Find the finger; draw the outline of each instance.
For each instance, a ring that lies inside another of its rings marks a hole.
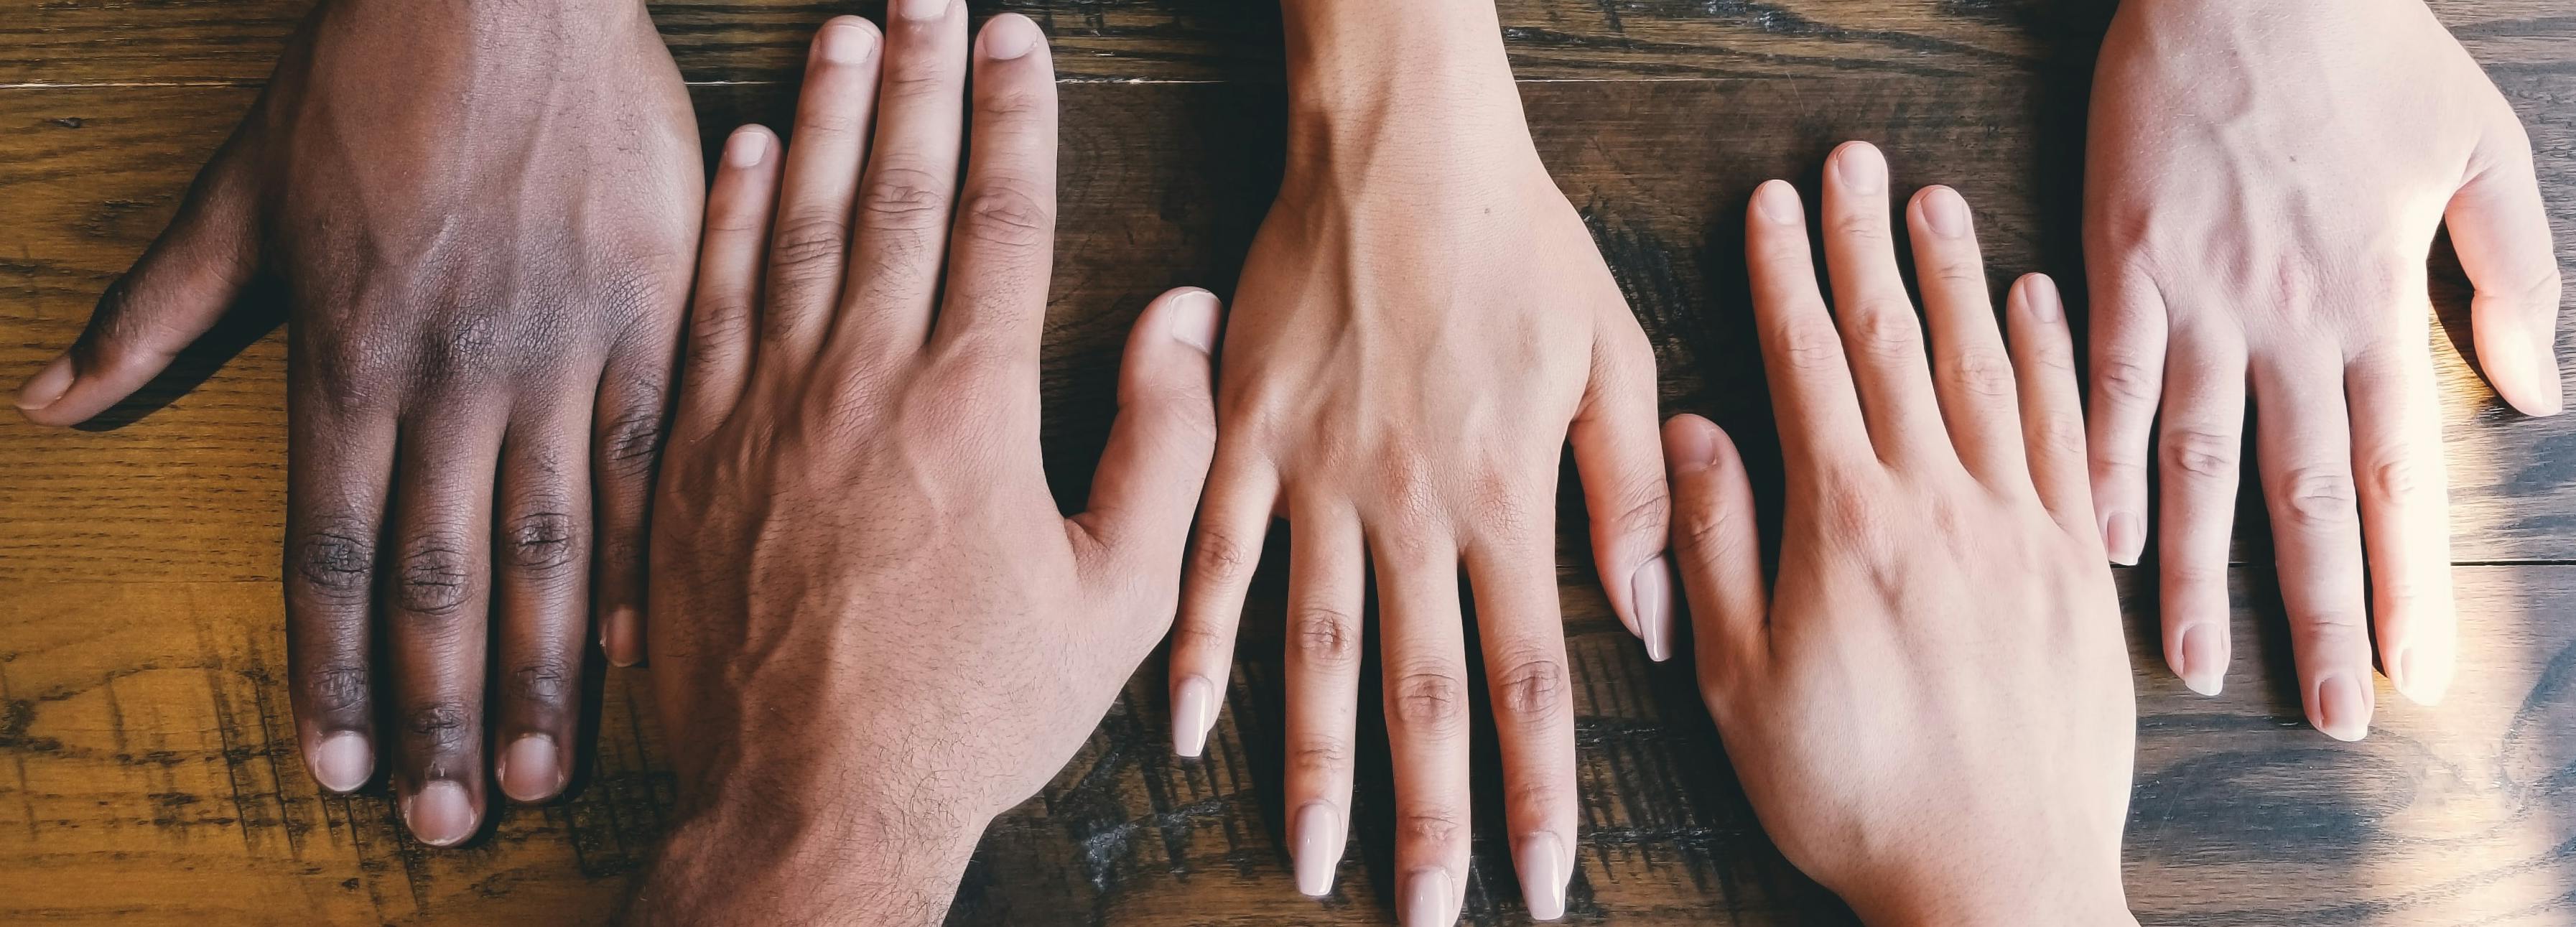
[[[2157,440],[2159,459],[2159,571],[2164,650],[2169,666],[2191,689],[2204,695],[2219,694],[2232,653],[2228,584],[2229,550],[2238,491],[2247,362],[2244,347],[2233,331],[2178,330],[2172,334],[2167,350],[2162,409]]]
[[[316,342],[297,333],[289,338],[288,479],[283,581],[287,616],[292,698],[306,760],[318,785],[341,794],[358,789],[372,776],[377,752],[370,655],[370,606],[396,443],[394,417],[358,408],[316,381],[324,367],[310,358]]]
[[[711,190],[689,329],[681,404],[676,429],[688,439],[703,437],[718,426],[738,403],[753,358],[762,293],[762,264],[774,214],[781,175],[777,140],[762,126],[742,126],[727,140]]]
[[[2354,413],[2351,419],[2362,522],[2380,661],[2395,688],[2420,705],[2438,704],[2452,679],[2456,641],[2456,622],[2451,575],[2445,465],[2437,388],[2424,326],[2430,309],[2418,306],[2411,338],[2356,358],[2346,370],[2346,388]]]
[[[988,22],[977,46],[974,88],[974,143],[950,246],[951,258],[946,295],[934,335],[935,347],[945,353],[964,351],[996,358],[1020,380],[1017,392],[1035,401],[1040,337],[1050,273],[1054,225],[1057,106],[1053,71],[1042,32],[1023,15],[1004,13]]]
[[[1275,472],[1248,452],[1220,442],[1199,510],[1184,570],[1181,607],[1176,621],[1169,658],[1174,752],[1183,757],[1199,756],[1216,721],[1233,660],[1235,637],[1248,587],[1257,566],[1279,490]]]
[[[1503,539],[1470,547],[1464,559],[1473,589],[1505,787],[1505,808],[1516,868],[1531,917],[1547,921],[1564,915],[1576,831],[1575,732],[1562,617],[1556,582],[1553,539],[1543,526],[1530,537]],[[1543,497],[1521,507],[1525,511],[1548,511]]]
[[[1670,657],[1673,616],[1671,568],[1665,553],[1669,535],[1670,500],[1660,461],[1656,421],[1659,415],[1654,355],[1623,304],[1595,342],[1590,379],[1582,405],[1568,433],[1585,496],[1595,557],[1606,594],[1619,618],[1644,642],[1650,658],[1659,661]]]
[[[1093,482],[1088,511],[1071,519],[1082,550],[1091,558],[1092,578],[1105,584],[1150,590],[1155,621],[1147,638],[1159,638],[1170,625],[1190,524],[1208,474],[1215,441],[1211,352],[1221,323],[1221,308],[1215,295],[1194,287],[1167,291],[1140,314],[1132,330],[1120,369],[1118,412]]]
[[[1970,472],[1990,485],[2017,489],[2030,484],[2015,402],[2016,382],[1992,305],[1970,207],[1952,188],[1937,186],[1920,191],[1909,206],[1909,227],[1930,337],[1936,400],[1953,449]]]
[[[1721,673],[1741,671],[1758,666],[1753,657],[1767,652],[1767,596],[1761,563],[1756,508],[1743,462],[1732,440],[1713,423],[1697,415],[1682,414],[1665,423],[1663,441],[1675,493],[1676,522],[1673,539],[1694,626],[1695,663],[1704,688],[1713,688]]]
[[[860,194],[851,288],[844,294],[841,316],[835,324],[834,351],[845,358],[912,354],[920,350],[930,330],[949,233],[964,143],[968,55],[967,10],[954,0],[897,0],[889,9],[885,83],[880,92],[880,124]]]
[[[2104,549],[2111,562],[2133,566],[2144,549],[2148,444],[2161,394],[2161,374],[2167,335],[2166,307],[2153,280],[2126,267],[2125,257],[2089,238],[2087,252],[2092,308],[2090,318],[2091,402],[2087,410],[2092,496]]]
[[[2099,530],[2093,515],[2086,469],[2084,424],[2073,356],[2072,337],[2059,291],[2049,276],[2031,273],[2017,281],[2008,298],[2007,315],[2010,332],[2008,346],[2016,371],[2015,378],[2027,463],[2042,503],[2062,527],[2098,545]]]
[[[592,410],[578,403],[537,410],[513,422],[503,441],[498,495],[501,519],[494,569],[498,615],[499,674],[495,776],[503,793],[520,802],[542,802],[559,794],[567,781],[579,714],[580,671],[589,616],[588,584],[593,532],[586,441]],[[544,395],[559,396],[571,390],[547,390]]]
[[[880,36],[875,26],[856,16],[839,16],[828,21],[815,37],[784,162],[782,185],[768,259],[766,314],[759,324],[762,375],[766,378],[795,378],[803,376],[842,293],[845,263],[850,245],[852,211],[862,165],[866,160],[880,68]]]
[[[1873,145],[1853,141],[1834,151],[1825,173],[1823,216],[1828,275],[1834,292],[1834,315],[1844,343],[1868,434],[1880,459],[1893,461],[1922,455],[1953,456],[1938,451],[1946,442],[1939,430],[1940,415],[1925,358],[1922,333],[1896,261],[1887,199],[1888,173],[1886,161]]]
[[[2351,467],[2353,460],[2345,401],[2325,361],[2315,359],[2298,367],[2254,366],[2258,464],[2272,527],[2282,597],[2289,617],[2295,659],[2310,723],[2336,739],[2357,740],[2366,734],[2375,698],[2370,676],[2370,646],[2363,622],[2363,567]]]
[[[1362,614],[1366,577],[1365,553],[1358,521],[1348,510],[1317,504],[1299,506],[1291,515],[1288,633],[1284,668],[1286,765],[1283,806],[1292,810],[1290,839],[1298,891],[1317,898],[1328,895],[1347,840],[1361,668]]]
[[[1818,288],[1801,205],[1793,187],[1776,179],[1758,187],[1748,211],[1747,230],[1749,276],[1759,338],[1789,480],[1803,480],[1825,468],[1872,457],[1843,348]]]
[[[459,844],[477,830],[485,805],[482,725],[490,575],[492,484],[506,409],[488,403],[462,408],[446,403],[436,424],[407,420],[402,433],[393,506],[392,547],[381,589],[398,719],[397,803],[413,836],[432,847]]]
[[[2518,120],[2508,114],[2481,152],[2483,167],[2456,195],[2447,209],[2446,224],[2463,267],[2474,286],[2472,325],[2476,354],[2486,376],[2501,396],[2527,415],[2555,415],[2564,405],[2555,349],[2555,335],[2562,296],[2562,278],[2527,138]]]
[[[1462,905],[1470,837],[1468,695],[1455,549],[1445,538],[1383,538],[1372,532],[1369,537],[1382,613],[1381,642],[1384,671],[1383,710],[1388,729],[1398,821],[1395,836],[1399,919],[1407,927],[1453,924]]]
[[[238,166],[229,144],[202,170],[172,223],[127,272],[107,289],[75,344],[23,384],[14,401],[30,422],[65,427],[87,421],[144,386],[182,351],[219,321],[257,271],[257,208],[251,179]]]
[[[592,607],[604,654],[614,666],[633,666],[645,660],[646,557],[649,546],[649,508],[665,432],[670,395],[667,373],[672,363],[674,333],[665,326],[648,326],[631,333],[606,366],[598,385],[590,456],[597,534],[594,551]]]

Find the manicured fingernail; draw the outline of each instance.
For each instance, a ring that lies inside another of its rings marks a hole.
[[[313,774],[323,789],[338,793],[354,792],[372,776],[372,750],[364,735],[352,732],[342,732],[327,736],[314,750],[310,763]]]
[[[1571,876],[1562,842],[1552,833],[1541,832],[1525,835],[1520,842],[1517,854],[1518,871],[1530,916],[1538,920],[1552,920],[1562,917],[1565,911],[1567,882]]]
[[[1176,296],[1171,310],[1170,333],[1174,339],[1204,352],[1213,353],[1219,322],[1219,302],[1213,294],[1203,291],[1191,291]]]
[[[1802,209],[1793,189],[1787,182],[1776,179],[1764,182],[1754,194],[1754,203],[1757,213],[1767,221],[1777,224],[1795,224],[1802,220]]]
[[[1180,757],[1198,757],[1202,752],[1215,717],[1215,690],[1213,684],[1203,677],[1191,676],[1184,678],[1176,688],[1172,715],[1174,752]]]
[[[856,18],[834,19],[823,28],[818,44],[820,56],[825,60],[838,64],[857,64],[865,62],[875,46],[875,31]]]
[[[2207,624],[2190,624],[2180,630],[2176,648],[2179,663],[2173,668],[2188,688],[2204,696],[2217,696],[2222,689],[2228,658],[2224,628]]]
[[[1865,143],[1855,143],[1844,146],[1834,157],[1836,174],[1847,193],[1862,195],[1880,194],[1885,188],[1887,165],[1882,153],[1872,145]]]
[[[611,664],[620,667],[631,667],[640,662],[642,650],[642,623],[640,613],[632,606],[620,606],[611,610],[604,621],[601,633],[602,650]]]
[[[25,383],[15,398],[15,404],[20,410],[31,411],[43,409],[61,398],[68,390],[76,378],[75,364],[67,352],[50,363]]]
[[[1661,663],[1669,658],[1672,632],[1670,566],[1666,556],[1658,554],[1632,573],[1632,606],[1635,613],[1639,633],[1651,660]]]
[[[505,795],[517,801],[531,803],[546,801],[559,793],[566,780],[558,749],[552,738],[541,735],[528,735],[520,738],[506,748],[496,766],[496,776]]]
[[[2108,558],[2115,564],[2134,567],[2142,554],[2143,532],[2137,515],[2126,511],[2110,511],[2103,518],[2103,540]]]
[[[2038,273],[2025,277],[2025,299],[2034,320],[2044,323],[2057,323],[2063,316],[2062,296],[2052,278]]]
[[[726,166],[738,168],[754,167],[761,163],[769,147],[767,133],[749,129],[740,129],[733,133],[728,140],[723,157]]]
[[[1452,893],[1450,876],[1445,870],[1432,868],[1414,871],[1406,880],[1400,917],[1401,927],[1445,927],[1456,919],[1449,911]]]
[[[2322,732],[2338,740],[2355,741],[2362,739],[2367,733],[2372,710],[2367,693],[2352,675],[2344,673],[2331,673],[2319,680],[2315,693],[2316,713],[2311,722]]]
[[[426,844],[443,847],[460,843],[470,836],[475,828],[475,815],[467,792],[463,785],[449,780],[434,780],[423,786],[419,792],[406,800],[403,811],[407,826],[415,838]]]
[[[2442,701],[2453,678],[2453,661],[2446,654],[2435,649],[2400,646],[2386,658],[2386,669],[2393,686],[2410,701],[2423,706],[2437,705]]]
[[[1302,894],[1312,897],[1323,897],[1331,894],[1333,878],[1346,841],[1338,811],[1329,802],[1315,801],[1304,805],[1297,814],[1293,861],[1297,887]]]
[[[1926,223],[1934,233],[1946,238],[1959,238],[1971,230],[1971,216],[1967,205],[1956,191],[1945,186],[1936,186],[1927,191],[1922,201]]]
[[[943,17],[949,8],[952,0],[897,0],[896,7],[898,14],[904,18],[915,20],[935,20]]]
[[[995,16],[984,28],[982,36],[983,51],[988,58],[998,61],[1014,60],[1026,55],[1039,46],[1043,39],[1043,33],[1034,22],[1019,14],[1005,13]]]

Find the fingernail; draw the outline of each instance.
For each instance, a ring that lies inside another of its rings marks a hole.
[[[2113,511],[2106,514],[2103,524],[2103,538],[2108,558],[2115,564],[2133,566],[2138,563],[2143,543],[2142,531],[2137,515],[2126,511]]]
[[[315,749],[311,761],[312,772],[321,788],[337,793],[352,792],[363,786],[372,773],[372,750],[364,735],[352,732],[342,732],[327,736]]]
[[[432,846],[450,846],[461,842],[471,835],[475,827],[475,817],[468,794],[461,784],[446,780],[435,780],[428,783],[415,795],[409,798],[403,811],[407,826],[417,840]]]
[[[620,667],[632,667],[641,660],[641,618],[639,612],[631,606],[619,606],[610,611],[602,626],[602,649],[611,664]]]
[[[943,18],[953,0],[897,0],[897,12],[904,18],[914,20],[934,20]]]
[[[2179,663],[2173,668],[2188,688],[2203,696],[2215,696],[2221,693],[2228,659],[2224,628],[2205,624],[2192,624],[2182,628],[2176,648]]]
[[[1670,602],[1671,585],[1670,568],[1666,556],[1658,554],[1632,573],[1632,604],[1641,638],[1652,661],[1662,662],[1670,658],[1671,616]]]
[[[985,53],[988,58],[998,61],[1014,60],[1027,55],[1043,41],[1043,33],[1034,22],[1018,14],[1005,13],[994,17],[984,28],[982,38]]]
[[[1887,166],[1882,153],[1872,145],[1865,143],[1853,143],[1843,147],[1835,156],[1836,173],[1847,193],[1862,195],[1880,194],[1884,189],[1887,172]]]
[[[2453,676],[2453,661],[2445,655],[2410,646],[2401,646],[2387,658],[2387,670],[2393,686],[2410,701],[2421,706],[2435,706],[2443,700]]]
[[[1325,897],[1331,893],[1333,879],[1346,839],[1337,810],[1329,802],[1315,801],[1302,806],[1297,816],[1293,860],[1297,887],[1302,894],[1312,897]]]
[[[1693,423],[1689,426],[1674,428],[1669,432],[1675,435],[1667,444],[1667,465],[1676,475],[1701,470],[1715,463],[1717,456],[1717,442],[1712,428]]]
[[[859,19],[835,19],[826,25],[819,40],[819,53],[824,60],[838,64],[858,64],[866,61],[875,44],[874,32]]]
[[[2319,680],[2315,696],[2317,707],[2312,723],[2322,732],[2338,740],[2357,741],[2367,734],[2371,713],[2368,696],[2356,679],[2346,673],[2333,673]]]
[[[1769,222],[1786,225],[1798,223],[1802,218],[1802,209],[1793,189],[1786,181],[1776,180],[1767,181],[1758,188],[1753,198],[1757,213]]]
[[[2553,416],[2563,411],[2564,387],[2559,378],[2555,341],[2554,319],[2552,325],[2538,328],[2531,339],[2536,352],[2536,364],[2532,369],[2533,391],[2537,405],[2529,414],[2536,416]]]
[[[1926,223],[1935,234],[1947,238],[1957,238],[1969,233],[1971,226],[1971,214],[1963,198],[1954,190],[1945,186],[1936,186],[1928,190],[1922,202]]]
[[[1215,691],[1212,683],[1203,677],[1191,676],[1184,679],[1176,689],[1172,716],[1174,752],[1180,757],[1198,757],[1203,750],[1215,715]]]
[[[15,406],[24,411],[40,410],[60,399],[68,390],[76,378],[74,362],[69,354],[65,352],[24,383],[15,400]]]
[[[1451,896],[1450,877],[1445,870],[1432,868],[1415,871],[1408,877],[1400,917],[1402,927],[1444,927],[1456,919],[1448,911]]]
[[[520,737],[504,751],[496,767],[496,776],[505,795],[516,801],[531,803],[546,801],[559,793],[566,779],[557,747],[552,738],[540,734]]]
[[[1529,913],[1534,920],[1552,920],[1562,917],[1565,910],[1567,882],[1570,875],[1561,841],[1552,833],[1541,832],[1525,835],[1520,842],[1517,863]]]
[[[729,166],[740,168],[758,166],[762,161],[768,148],[767,133],[746,129],[738,129],[728,140],[723,157],[724,162]]]
[[[1192,291],[1176,296],[1171,310],[1170,333],[1174,339],[1206,353],[1213,353],[1219,322],[1219,303],[1214,295],[1205,291]]]
[[[2052,278],[2042,274],[2033,274],[2025,278],[2025,299],[2035,320],[2044,323],[2054,323],[2060,321],[2063,315],[2062,296]]]

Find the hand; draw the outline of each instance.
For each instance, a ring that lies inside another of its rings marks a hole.
[[[1197,289],[1169,292],[1139,317],[1124,360],[1118,416],[1085,515],[1062,518],[1049,492],[1040,456],[1039,352],[1050,274],[1057,146],[1054,74],[1038,27],[1015,13],[992,18],[973,52],[972,157],[957,188],[969,54],[966,6],[953,0],[896,2],[886,39],[860,18],[835,18],[816,38],[790,149],[756,126],[729,138],[711,197],[681,398],[655,520],[650,619],[656,698],[670,739],[681,807],[669,841],[631,911],[646,923],[802,923],[861,915],[868,924],[938,924],[985,823],[1033,793],[1075,753],[1172,620],[1187,530],[1214,444],[1210,353],[1220,325],[1215,297]]]
[[[2527,139],[2510,106],[2419,0],[2130,0],[2122,5],[2100,57],[2088,145],[2086,246],[2093,298],[2092,482],[2111,559],[2134,564],[2143,548],[2150,431],[2161,485],[2159,551],[2165,658],[2191,689],[2216,695],[2230,660],[2227,566],[2247,396],[2257,405],[2257,463],[2308,719],[2319,730],[2346,741],[2364,736],[2374,709],[2370,620],[2375,619],[2380,663],[2394,687],[2422,705],[2439,701],[2453,676],[2455,629],[2439,410],[2428,341],[2427,255],[2437,228],[2445,224],[2473,283],[2475,354],[2496,391],[2525,414],[2554,415],[2562,407],[2553,338],[2562,290]]]
[[[2130,924],[2120,883],[2120,849],[2135,738],[2134,705],[2117,602],[2091,519],[2070,335],[2054,285],[2036,274],[2015,285],[2008,304],[2010,348],[1998,332],[1967,204],[1947,187],[1922,190],[1906,213],[1931,336],[1930,366],[1890,241],[1886,162],[1873,147],[1856,142],[1836,151],[1825,172],[1825,256],[1837,305],[1831,316],[1817,289],[1800,202],[1790,185],[1774,180],[1757,191],[1746,224],[1753,294],[1788,479],[1777,582],[1766,605],[1751,490],[1733,444],[1706,419],[1678,415],[1664,430],[1675,495],[1675,550],[1693,614],[1699,683],[1737,773],[1764,827],[1788,858],[1875,925]]]
[[[1348,829],[1365,578],[1373,566],[1383,621],[1384,702],[1395,769],[1400,913],[1408,926],[1453,922],[1464,900],[1469,846],[1468,673],[1458,589],[1461,570],[1472,585],[1502,754],[1515,859],[1533,917],[1560,916],[1577,829],[1574,727],[1555,569],[1554,508],[1560,456],[1570,434],[1590,513],[1601,578],[1617,611],[1659,660],[1670,648],[1671,599],[1653,355],[1578,215],[1553,185],[1530,142],[1490,8],[1482,4],[1289,4],[1293,151],[1282,190],[1248,255],[1223,359],[1219,450],[1201,516],[1171,660],[1176,752],[1197,756],[1217,715],[1247,584],[1274,513],[1291,523],[1285,796],[1300,891],[1328,895]],[[1463,25],[1432,21],[1473,8]]]
[[[484,743],[498,743],[501,790],[519,801],[546,801],[565,785],[579,717],[586,627],[597,619],[613,660],[639,659],[646,513],[701,200],[702,176],[690,100],[641,3],[594,0],[549,4],[411,4],[338,1],[315,8],[253,111],[200,175],[171,227],[105,295],[77,344],[26,384],[17,401],[34,422],[66,426],[91,418],[142,386],[221,317],[255,275],[280,276],[289,297],[289,481],[284,570],[294,708],[307,763],[323,788],[350,792],[371,778],[378,752],[393,747],[394,788],[414,836],[438,846],[471,836],[486,811]],[[390,669],[392,744],[377,732],[377,662]],[[498,640],[492,730],[486,735],[486,639]]]

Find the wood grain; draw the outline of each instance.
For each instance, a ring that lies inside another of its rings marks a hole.
[[[651,848],[670,789],[641,676],[600,672],[591,754],[563,803],[508,811],[468,849],[433,852],[404,837],[385,793],[325,799],[301,771],[287,714],[276,562],[283,499],[282,339],[253,322],[228,331],[106,430],[44,431],[0,417],[0,923],[599,923]],[[2460,360],[2462,284],[2448,267],[2437,295],[2453,317],[2435,331],[2453,486],[2455,554],[2462,566],[2463,673],[2448,704],[2417,709],[2382,687],[2379,726],[2362,744],[2335,744],[2302,725],[2271,576],[2236,570],[2238,662],[2221,699],[2191,697],[2160,666],[2147,576],[2123,572],[2143,718],[2128,858],[2131,894],[2146,924],[2576,925],[2576,602],[2576,442],[2576,423],[2512,416]],[[2109,0],[1502,0],[1503,17],[1540,148],[1593,229],[1661,356],[1666,410],[1707,412],[1745,437],[1769,508],[1779,469],[1746,311],[1739,218],[1753,184],[1782,175],[1812,187],[1823,152],[1845,137],[1880,141],[1903,184],[1952,183],[1974,202],[1996,281],[2035,268],[2074,282],[2084,78]],[[1078,498],[1104,434],[1119,338],[1147,297],[1184,282],[1227,288],[1278,172],[1277,18],[1266,0],[977,1],[976,13],[1021,9],[1049,25],[1066,76],[1062,236],[1047,335],[1047,455],[1060,497]],[[1044,793],[994,825],[966,878],[952,924],[1140,926],[1390,923],[1392,813],[1381,725],[1366,711],[1353,844],[1332,899],[1314,903],[1290,888],[1280,806],[1279,563],[1257,583],[1235,687],[1205,762],[1170,758],[1159,663],[1145,667],[1085,750]],[[165,223],[192,172],[247,106],[306,0],[0,0],[0,375],[28,372],[76,333],[93,299]],[[1573,923],[1839,924],[1849,915],[1776,857],[1735,788],[1685,668],[1649,666],[1601,602],[1569,487],[1559,561],[1575,670],[1585,807]],[[2443,0],[2434,4],[2494,73],[2530,125],[2560,242],[2576,242],[2576,11],[2564,0]],[[712,141],[739,121],[783,122],[807,31],[824,16],[882,3],[656,3]],[[1482,805],[1469,923],[1521,923],[1494,803]],[[2239,560],[2264,562],[2259,506],[2246,508]],[[1480,733],[1480,794],[1500,795],[1489,731]]]

